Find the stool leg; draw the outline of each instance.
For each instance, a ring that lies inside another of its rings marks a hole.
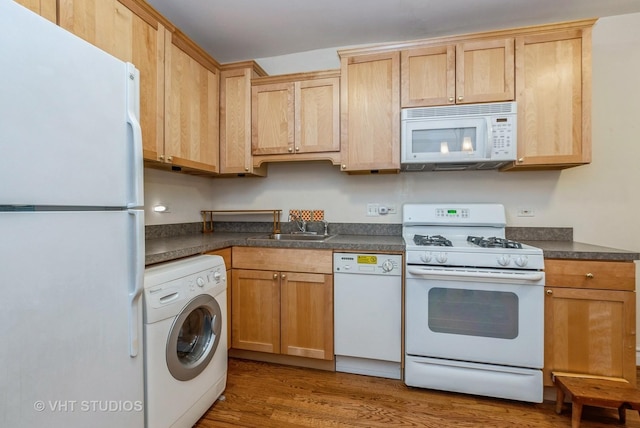
[[[631,407],[624,403],[618,409],[619,416],[619,420],[620,424],[625,424],[626,422],[626,409]]]
[[[557,414],[561,414],[562,410],[562,406],[564,401],[564,392],[561,387],[557,387],[557,391],[556,406],[555,410]]]
[[[572,428],[579,428],[580,424],[582,409],[582,403],[577,403],[574,397],[574,400],[572,406]]]

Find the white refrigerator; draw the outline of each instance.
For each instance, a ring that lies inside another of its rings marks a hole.
[[[144,386],[141,295],[144,275],[144,231],[142,142],[139,122],[139,74],[133,65],[115,58],[9,0],[0,0],[0,167],[0,426],[13,428],[60,427],[144,428]]]

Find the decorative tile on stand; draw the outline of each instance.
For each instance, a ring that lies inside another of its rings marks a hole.
[[[313,210],[313,215],[312,217],[313,221],[320,221],[324,220],[324,210]]]
[[[311,214],[311,210],[302,210],[301,213],[302,220],[307,221],[311,221],[312,216]]]

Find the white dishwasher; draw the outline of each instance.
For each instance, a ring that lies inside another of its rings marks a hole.
[[[334,343],[336,359],[336,371],[361,374],[396,379],[401,379],[401,338],[402,268],[402,255],[349,253],[334,253]]]

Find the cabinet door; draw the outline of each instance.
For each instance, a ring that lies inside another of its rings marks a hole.
[[[400,52],[385,53],[345,57],[341,59],[341,146],[342,170],[350,172],[390,170],[398,171],[400,167],[400,149],[399,74]]]
[[[57,23],[56,0],[15,0],[17,3],[22,5],[41,16],[45,18],[54,23]]]
[[[335,152],[340,150],[339,131],[339,78],[330,78],[295,82],[295,153],[302,153]]]
[[[253,169],[251,154],[251,87],[252,71],[250,67],[241,68],[221,71],[220,82],[220,174],[241,174],[266,175],[266,168]]]
[[[294,125],[295,121],[294,102],[294,82],[289,83],[278,83],[254,86],[252,90],[252,154],[260,155],[294,153]]]
[[[401,93],[402,107],[419,107],[451,104],[455,103],[455,46],[450,44],[445,46],[429,47],[401,51]]]
[[[329,360],[333,360],[333,294],[332,275],[322,274],[298,273],[286,272],[281,274],[281,354]]]
[[[165,151],[166,161],[179,167],[212,173],[219,173],[219,72],[199,55],[193,54],[193,45],[180,33],[166,31],[165,46]]]
[[[280,282],[279,273],[267,271],[232,269],[232,348],[271,353],[280,353]]]
[[[547,287],[545,306],[545,352],[544,379],[545,385],[551,386],[551,371],[587,374],[625,379],[635,386],[636,382],[635,349],[635,293],[627,291],[598,290],[556,287]]]
[[[584,29],[516,38],[516,87],[518,107],[518,158],[515,166],[530,167],[545,166],[553,168],[562,168],[591,162],[591,128],[590,121],[591,79],[590,73],[591,29]]]
[[[59,0],[60,26],[120,59],[134,64],[140,73],[140,119],[142,130],[144,160],[158,161],[164,153],[163,121],[164,107],[164,27],[150,14],[131,0]]]
[[[459,43],[456,47],[456,103],[476,103],[514,100],[514,39],[505,39]]]

